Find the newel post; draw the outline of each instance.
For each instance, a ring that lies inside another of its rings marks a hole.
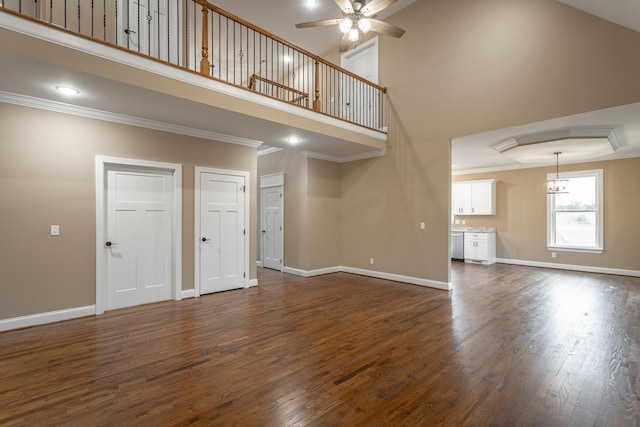
[[[208,59],[209,54],[208,43],[208,3],[209,2],[205,1],[201,3],[203,7],[202,12],[202,58],[200,64],[200,72],[202,75],[211,76],[210,63]]]
[[[316,57],[315,62],[315,78],[314,87],[315,97],[313,103],[313,110],[316,111],[321,111],[320,92],[320,78],[319,65],[320,65],[318,60]]]

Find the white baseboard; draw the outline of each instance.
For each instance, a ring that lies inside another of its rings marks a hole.
[[[81,317],[91,316],[96,314],[96,308],[94,304],[89,306],[79,307],[68,309],[48,312],[31,315],[12,318],[0,320],[0,331],[5,331],[50,323],[78,318]]]
[[[342,271],[342,267],[338,266],[331,267],[305,271],[307,270],[302,270],[284,266],[283,272],[300,276],[305,277],[311,277],[321,275],[334,273]]]
[[[195,289],[188,289],[186,290],[182,290],[181,294],[181,298],[183,299],[188,298],[194,298],[195,296]]]
[[[256,279],[250,279],[248,282],[248,287],[253,287],[258,286],[258,280]]]
[[[451,290],[451,283],[435,281],[431,280],[389,273],[356,268],[348,267],[341,267],[343,272],[362,275],[411,284],[434,288],[442,290]]]
[[[284,267],[284,272],[304,277],[310,277],[339,272],[343,272],[390,280],[400,282],[423,286],[444,290],[451,290],[451,283],[434,281],[426,279],[375,271],[349,267],[341,266],[335,266],[326,268],[307,271],[289,267]]]
[[[625,276],[640,277],[640,271],[632,270],[610,268],[579,265],[575,265],[554,263],[520,260],[496,258],[496,262],[498,263],[518,265],[567,270],[595,273],[599,273]]]

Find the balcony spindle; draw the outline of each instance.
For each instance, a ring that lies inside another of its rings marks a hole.
[[[208,6],[207,2],[203,2],[202,5],[203,6],[202,13],[202,59],[200,65],[200,74],[210,77],[211,73],[210,67],[210,63],[208,59],[209,54],[208,51]]]
[[[320,77],[319,62],[317,58],[315,60],[315,68],[314,89],[314,93],[313,111],[321,111],[320,92]]]

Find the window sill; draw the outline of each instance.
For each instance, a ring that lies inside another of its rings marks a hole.
[[[598,254],[602,254],[603,252],[603,248],[588,248],[568,247],[548,246],[548,250],[555,251],[568,252],[585,253]]]

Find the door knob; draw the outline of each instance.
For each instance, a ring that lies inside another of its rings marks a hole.
[[[202,237],[201,241],[204,242],[206,242],[208,239],[206,237]]]
[[[110,246],[117,244],[110,241],[108,241],[104,244],[108,247],[112,247]]]
[[[266,230],[262,230],[262,233],[266,233]]]

